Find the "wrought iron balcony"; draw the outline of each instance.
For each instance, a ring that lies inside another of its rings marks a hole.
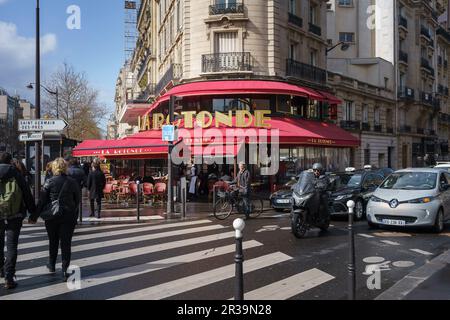
[[[148,84],[144,91],[141,92],[138,96],[136,100],[138,102],[147,102],[151,100],[156,94],[156,90],[155,89],[156,85],[154,84]]]
[[[411,126],[406,125],[402,125],[401,127],[400,125],[399,131],[402,133],[411,133],[412,129]]]
[[[450,42],[450,33],[448,31],[441,27],[440,26],[437,30],[437,35],[439,35],[443,37],[447,42]]]
[[[362,130],[365,131],[370,131],[371,129],[371,127],[370,123],[362,123]]]
[[[210,5],[209,9],[210,15],[214,15],[233,14],[243,14],[244,12],[244,7],[243,3],[234,2],[230,1],[231,2],[218,4]]]
[[[288,21],[293,24],[301,28],[303,27],[303,19],[300,17],[292,13],[289,13]]]
[[[427,59],[422,57],[421,60],[421,67],[425,68],[433,77],[435,74],[434,68],[432,68],[428,60]]]
[[[405,52],[401,50],[399,52],[399,60],[403,62],[408,63],[408,54]]]
[[[157,96],[158,95],[166,88],[168,84],[174,81],[178,80],[182,78],[183,70],[182,64],[172,64],[164,75],[158,83],[155,88],[155,92]]]
[[[399,90],[399,98],[403,99],[414,100],[415,98],[415,90],[411,88],[405,87],[400,87]]]
[[[374,127],[374,131],[377,132],[381,133],[383,128],[382,125],[375,125]]]
[[[427,28],[422,25],[421,27],[420,34],[430,39],[431,39],[431,36],[429,32],[428,28]]]
[[[408,22],[406,18],[400,15],[399,18],[399,25],[407,29],[408,27]]]
[[[287,59],[287,63],[286,74],[289,77],[293,77],[309,81],[318,83],[322,85],[326,85],[326,70],[319,68],[309,64],[307,64],[290,59]]]
[[[316,25],[312,23],[309,23],[309,30],[310,32],[319,36],[323,35],[322,34],[321,27]]]
[[[229,53],[220,53],[204,55],[202,57],[202,72],[205,73],[230,72],[251,72],[253,69],[252,58],[250,52],[231,52]]]
[[[343,120],[345,121],[341,121],[340,125],[342,129],[349,130],[360,131],[361,129],[361,122],[357,121],[351,121]]]

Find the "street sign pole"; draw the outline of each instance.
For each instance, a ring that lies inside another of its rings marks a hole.
[[[44,172],[45,170],[45,137],[43,133],[42,138],[42,143],[41,141],[42,147],[42,157],[41,162],[42,160],[41,166],[42,164],[42,169],[41,171]],[[39,175],[42,182],[42,176],[40,171],[39,173]]]
[[[40,91],[41,82],[40,75],[40,4],[39,0],[37,0],[36,3],[36,63],[35,80],[36,84],[35,99],[35,118],[40,119],[41,115],[40,106],[41,108],[40,98],[41,100]],[[41,181],[39,163],[39,142],[36,142],[35,145],[35,201],[37,202],[39,198],[40,194],[40,183]]]

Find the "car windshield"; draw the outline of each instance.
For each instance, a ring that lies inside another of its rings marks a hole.
[[[380,188],[383,189],[406,190],[431,190],[436,188],[437,178],[437,173],[427,172],[406,172],[402,173],[395,173],[388,177],[385,181]]]
[[[347,187],[358,187],[361,185],[362,179],[362,175],[360,174],[357,174],[353,175],[345,175],[341,176],[341,185]]]

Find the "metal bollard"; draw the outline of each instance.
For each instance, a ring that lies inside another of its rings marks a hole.
[[[348,227],[349,235],[349,251],[348,274],[348,300],[355,300],[356,282],[356,276],[355,255],[355,251],[354,232],[353,228],[355,201],[348,201],[347,206],[349,209],[349,223]]]
[[[140,181],[138,181],[136,182],[137,186],[137,196],[136,194],[137,200],[137,221],[139,224],[140,220]]]
[[[233,226],[236,232],[235,238],[236,238],[235,272],[235,281],[236,279],[235,288],[235,301],[244,301],[244,290],[243,267],[243,263],[244,259],[243,254],[243,235],[242,231],[243,231],[245,227],[245,223],[243,219],[236,219],[233,224]]]

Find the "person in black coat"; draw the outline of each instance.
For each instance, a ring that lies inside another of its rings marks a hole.
[[[77,210],[80,200],[80,194],[78,184],[75,180],[67,175],[67,164],[64,159],[59,158],[52,162],[52,169],[53,177],[46,181],[42,189],[36,214],[30,216],[30,223],[35,223],[46,206],[59,199],[62,216],[50,220],[44,221],[49,239],[49,262],[47,266],[50,273],[55,273],[55,269],[59,247],[61,243],[63,280],[66,282],[70,275],[67,272],[70,265],[71,257],[71,245],[73,235],[77,221]]]
[[[14,178],[22,193],[22,202],[21,207],[16,216],[0,219],[0,278],[5,278],[5,283],[4,285],[6,289],[14,289],[17,285],[14,279],[15,278],[16,266],[18,251],[18,244],[20,232],[22,227],[24,218],[27,216],[27,210],[31,213],[35,213],[36,208],[34,199],[30,188],[25,179],[20,173],[12,164],[12,158],[11,154],[4,152],[0,152],[0,180],[6,181]],[[5,241],[5,235],[6,237],[6,249],[7,247],[6,258],[4,253]]]
[[[97,204],[97,213],[99,220],[101,217],[101,204],[103,196],[103,191],[106,185],[106,179],[105,174],[101,171],[100,166],[100,161],[96,159],[93,163],[92,167],[93,169],[88,176],[87,187],[89,191],[89,195],[91,212],[91,217],[95,217],[95,201]]]
[[[81,168],[77,158],[71,157],[70,157],[65,160],[67,161],[69,165],[68,172],[67,171],[68,176],[74,179],[78,184],[81,200],[83,195],[82,194],[82,189],[87,186],[87,177],[83,169]],[[82,212],[82,207],[81,202],[80,200],[80,205],[77,212],[77,215],[80,216],[80,212]]]

